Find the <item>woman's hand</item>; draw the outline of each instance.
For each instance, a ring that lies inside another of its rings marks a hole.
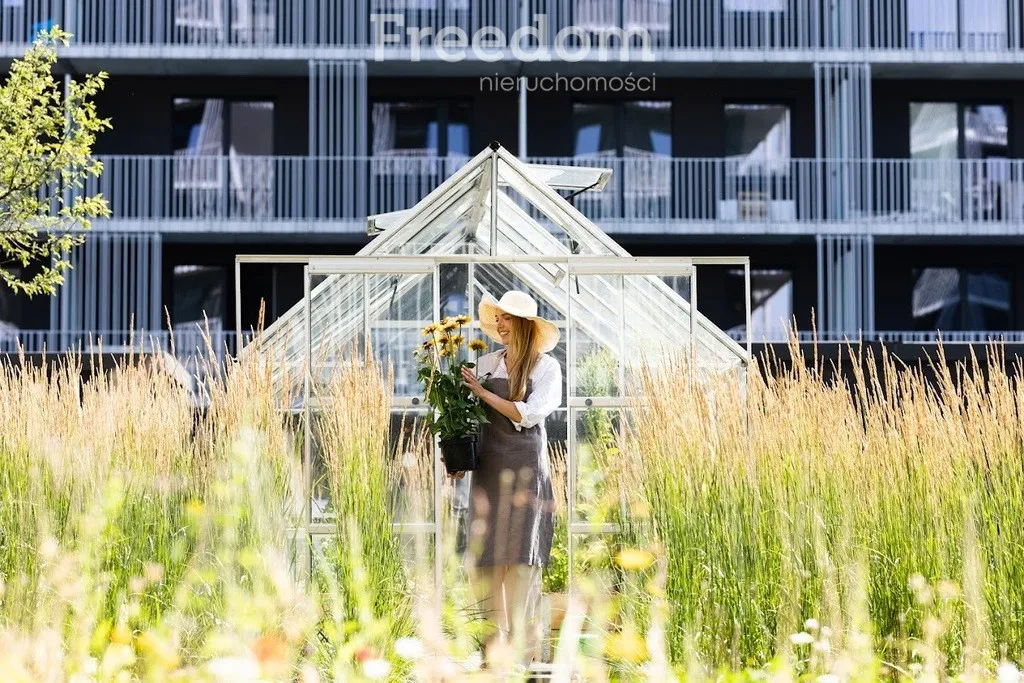
[[[462,367],[462,375],[464,383],[475,396],[482,398],[488,391],[480,383],[474,371],[467,367]]]

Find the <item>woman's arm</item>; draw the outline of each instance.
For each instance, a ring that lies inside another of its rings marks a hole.
[[[517,406],[514,402],[504,399],[483,387],[480,383],[474,372],[468,368],[463,368],[463,379],[470,390],[483,401],[513,422],[518,423],[522,420],[522,416]]]
[[[517,430],[533,427],[541,422],[561,404],[562,393],[560,365],[553,358],[545,357],[544,366],[533,379],[533,386],[530,394],[525,401],[515,402],[504,399],[482,387],[473,372],[468,369],[463,369],[463,378],[470,390],[486,403],[513,422]]]

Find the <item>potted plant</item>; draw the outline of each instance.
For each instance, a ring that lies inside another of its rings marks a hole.
[[[462,350],[467,345],[462,330],[471,321],[467,315],[447,318],[424,328],[423,335],[427,338],[414,353],[418,363],[418,379],[424,388],[426,401],[433,410],[427,417],[427,425],[432,435],[438,437],[446,469],[451,474],[474,470],[478,468],[477,441],[479,424],[488,422],[484,407],[465,385],[462,378],[462,368],[476,369],[476,364],[464,357]],[[469,350],[477,352],[486,349],[486,343],[478,339],[468,343]]]

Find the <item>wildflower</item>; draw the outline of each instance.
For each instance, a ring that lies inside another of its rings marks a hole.
[[[461,346],[465,341],[463,335],[455,335],[450,338],[449,341],[453,346]]]
[[[487,350],[487,343],[482,339],[473,339],[473,340],[469,342],[469,349],[473,351],[480,352]]]
[[[423,336],[431,337],[435,335],[438,330],[437,324],[430,324],[422,329]]]
[[[445,358],[449,357],[454,355],[454,349],[450,346],[445,346],[439,350],[440,357]]]
[[[219,657],[208,661],[204,669],[217,681],[259,680],[260,676],[259,666],[255,660],[247,657]]]
[[[653,564],[655,559],[653,554],[644,550],[626,548],[620,551],[616,556],[615,561],[622,568],[628,570],[645,570]]]
[[[424,654],[424,647],[420,640],[410,637],[404,637],[395,641],[394,648],[396,654],[403,659],[410,661],[415,661],[421,659]]]
[[[262,670],[276,675],[285,673],[289,665],[288,658],[289,652],[288,645],[284,638],[277,634],[263,634],[252,644],[252,651]]]
[[[110,641],[115,644],[122,645],[127,645],[131,643],[132,639],[132,631],[123,625],[117,625],[111,630],[110,637]]]
[[[436,341],[432,339],[424,342],[419,347],[421,351],[427,352],[436,346]]]
[[[819,628],[819,623],[815,618],[810,618],[805,621],[804,626],[805,630],[809,632],[817,631]]]
[[[200,516],[204,512],[205,506],[201,500],[191,499],[186,505],[186,512],[190,515],[196,517]]]
[[[1019,683],[1022,679],[1022,674],[1013,663],[1005,661],[999,665],[996,671],[996,676],[998,683]]]
[[[456,324],[461,327],[469,324],[471,320],[470,316],[466,315],[460,315],[455,318]]]
[[[625,631],[613,634],[608,638],[605,644],[605,653],[610,659],[631,664],[638,664],[648,659],[648,651],[644,639],[631,628]]]
[[[923,590],[927,584],[925,578],[920,573],[916,573],[908,578],[908,584],[910,589],[916,592]]]
[[[790,640],[793,645],[800,646],[809,645],[813,643],[815,639],[811,634],[802,631],[791,635]]]
[[[172,671],[176,669],[180,662],[176,649],[173,644],[149,633],[143,632],[136,637],[136,648],[140,654],[144,654],[152,666],[164,671]]]
[[[440,327],[442,331],[449,331],[454,329],[459,326],[454,318],[447,317],[441,322]]]
[[[362,672],[365,677],[371,680],[381,680],[385,678],[390,674],[391,666],[389,662],[383,659],[377,658],[365,661],[362,666]]]

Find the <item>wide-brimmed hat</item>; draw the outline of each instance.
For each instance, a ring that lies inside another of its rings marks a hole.
[[[521,291],[512,290],[505,293],[499,301],[489,294],[485,294],[479,305],[479,317],[482,331],[494,341],[502,342],[497,328],[496,319],[499,312],[504,312],[514,316],[531,320],[536,328],[535,345],[540,354],[553,350],[560,339],[560,331],[555,324],[537,315],[538,305],[532,297]]]

